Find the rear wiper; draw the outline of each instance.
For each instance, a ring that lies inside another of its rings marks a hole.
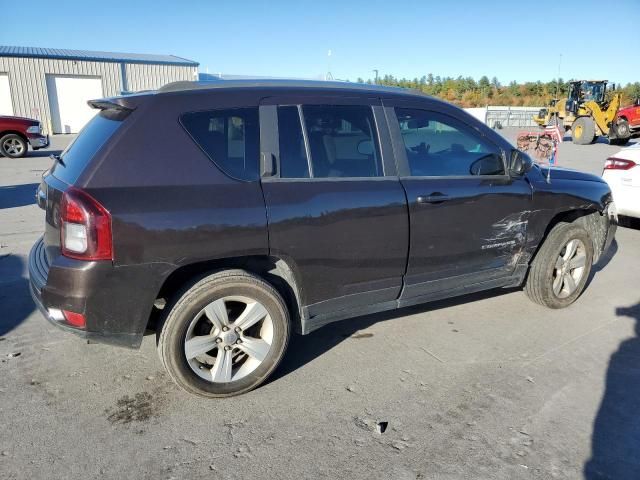
[[[63,160],[60,155],[56,154],[51,154],[50,157],[52,159],[58,163],[60,163],[63,167],[67,167],[66,166]]]

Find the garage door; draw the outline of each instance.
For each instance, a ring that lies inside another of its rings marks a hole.
[[[6,74],[0,74],[0,115],[13,115],[13,107],[11,97],[8,75]]]
[[[51,110],[53,133],[76,133],[98,112],[87,105],[88,100],[104,97],[101,78],[73,76],[47,76],[47,85]]]

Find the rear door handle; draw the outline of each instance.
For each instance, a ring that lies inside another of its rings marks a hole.
[[[440,192],[434,192],[429,195],[421,195],[417,197],[417,203],[427,203],[436,204],[444,202],[450,199],[447,195]]]

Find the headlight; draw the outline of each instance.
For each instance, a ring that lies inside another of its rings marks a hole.
[[[29,133],[37,134],[41,133],[41,126],[42,125],[38,124],[36,125],[35,125],[28,127],[26,131]]]

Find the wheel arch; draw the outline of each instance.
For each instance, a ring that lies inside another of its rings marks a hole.
[[[20,137],[26,142],[28,147],[29,141],[27,137],[24,133],[17,130],[5,130],[0,132],[0,138],[4,137],[5,135],[14,134]]]
[[[599,260],[606,237],[607,232],[606,225],[605,213],[595,208],[588,208],[584,209],[575,209],[558,212],[548,223],[534,253],[529,260],[529,265],[533,261],[543,245],[552,229],[559,223],[575,223],[583,227],[589,234],[593,243],[594,253],[593,262],[594,264]]]
[[[178,267],[165,279],[156,296],[157,300],[147,322],[147,329],[154,330],[162,310],[161,306],[179,292],[186,285],[195,280],[219,271],[235,269],[244,270],[261,278],[273,286],[284,299],[288,307],[293,327],[297,332],[301,332],[301,317],[302,291],[293,269],[284,259],[272,256],[247,256],[243,257],[233,257],[196,262]]]

